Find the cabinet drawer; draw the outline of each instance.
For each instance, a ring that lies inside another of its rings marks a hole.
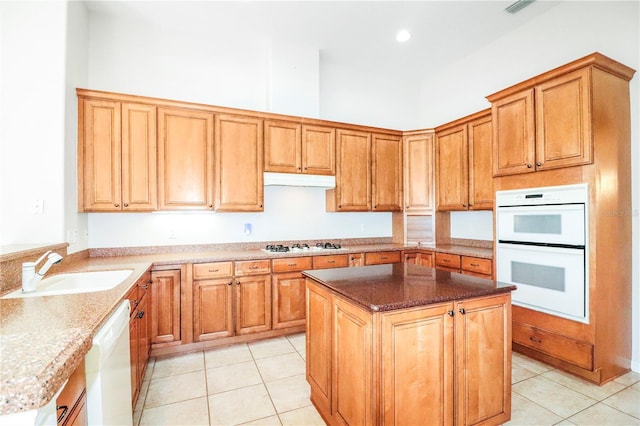
[[[381,264],[396,263],[401,262],[401,251],[394,251],[392,252],[377,252],[365,253],[365,265],[374,265]]]
[[[245,261],[235,261],[235,275],[238,276],[256,275],[263,274],[267,274],[271,272],[271,261],[266,259],[265,260]]]
[[[285,272],[299,271],[312,269],[312,257],[300,257],[298,258],[292,258],[276,259],[272,260],[272,270],[274,273]]]
[[[71,375],[64,388],[56,400],[56,404],[59,408],[56,416],[62,420],[58,424],[66,424],[71,416],[72,411],[78,402],[83,398],[85,390],[85,369],[84,362],[81,362],[72,375]]]
[[[487,275],[492,276],[492,261],[488,259],[472,257],[462,256],[461,259],[461,268],[465,271],[473,272],[477,274]]]
[[[517,322],[513,322],[512,327],[512,336],[513,342],[539,351],[551,356],[562,360],[588,370],[593,370],[593,345],[588,343],[579,341],[554,333],[549,332],[529,325]]]
[[[233,263],[229,261],[230,262],[224,262],[202,263],[193,265],[193,280],[216,278],[227,277],[233,275]]]
[[[435,253],[435,263],[436,267],[442,267],[452,269],[450,268],[456,269],[460,269],[461,264],[461,260],[459,255],[450,254],[444,253]]]
[[[313,256],[313,269],[321,269],[332,268],[345,267],[349,266],[349,260],[348,255],[343,255],[317,256]]]

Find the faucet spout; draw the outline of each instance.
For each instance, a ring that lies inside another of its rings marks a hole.
[[[36,291],[37,285],[50,268],[53,265],[61,262],[63,258],[59,254],[48,251],[39,258],[39,259],[34,262],[25,262],[22,266],[22,289],[23,293]],[[36,266],[46,257],[47,260],[40,270],[36,272]]]

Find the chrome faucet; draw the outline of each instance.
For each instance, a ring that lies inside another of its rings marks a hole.
[[[34,262],[24,262],[22,265],[22,292],[25,293],[32,292],[36,290],[37,285],[43,277],[48,271],[52,265],[62,262],[62,256],[49,250],[45,253],[37,260]],[[46,258],[48,259],[39,271],[36,271],[36,266]]]

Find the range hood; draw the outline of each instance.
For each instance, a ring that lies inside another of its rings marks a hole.
[[[335,176],[318,175],[302,174],[282,173],[264,172],[264,186],[287,186],[310,187],[335,188],[336,184]]]

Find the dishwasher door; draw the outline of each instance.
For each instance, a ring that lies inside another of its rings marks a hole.
[[[132,413],[129,328],[130,305],[128,300],[123,301],[95,335],[92,348],[85,358],[87,394],[87,416],[89,425],[132,425]]]

